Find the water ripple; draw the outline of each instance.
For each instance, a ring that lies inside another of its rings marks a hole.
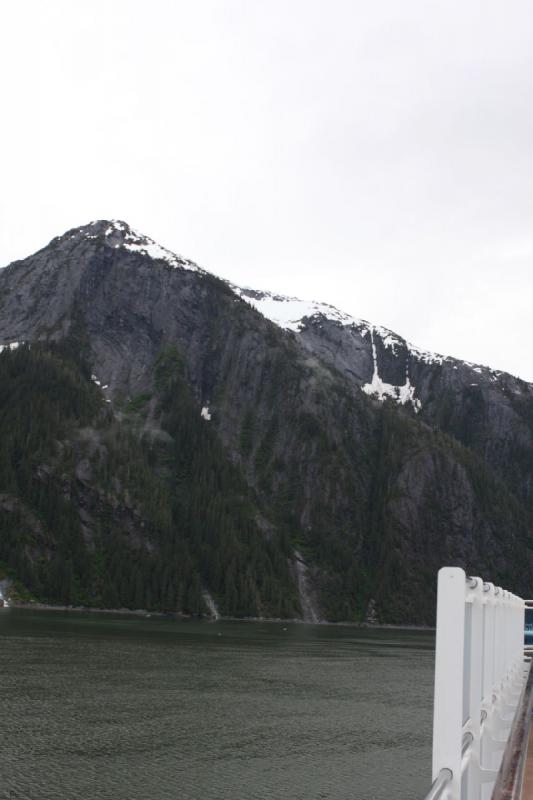
[[[399,800],[420,796],[429,779],[433,642],[429,635],[387,632],[366,633],[350,629],[232,623],[210,624],[19,612],[0,615],[2,733],[0,800],[236,800],[385,800],[393,796]]]

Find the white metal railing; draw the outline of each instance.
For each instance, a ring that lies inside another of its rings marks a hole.
[[[476,578],[467,577],[462,569],[445,567],[439,571],[438,580],[432,775],[434,783],[424,800],[488,800],[491,796],[529,666],[524,660],[524,639],[525,601],[510,592]]]

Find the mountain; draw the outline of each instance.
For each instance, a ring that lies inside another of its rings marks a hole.
[[[372,608],[382,622],[432,622],[436,571],[443,564],[457,564],[531,595],[532,556],[533,386],[500,371],[424,352],[392,332],[323,305],[231,285],[117,221],[99,221],[59,236],[41,251],[0,271],[0,554],[5,570],[37,597],[51,601],[205,614],[215,604],[224,615],[363,621]]]
[[[297,332],[299,340],[314,354],[342,373],[353,387],[382,402],[386,399],[411,408],[420,419],[452,436],[468,447],[475,449],[520,498],[527,503],[532,500],[533,460],[533,422],[532,417],[533,385],[501,371],[422,350],[388,329],[352,317],[326,304],[310,303],[266,292],[232,287],[242,297],[246,299],[264,315],[284,329]]]

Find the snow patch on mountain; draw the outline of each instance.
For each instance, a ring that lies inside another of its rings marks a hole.
[[[109,384],[102,384],[102,382],[98,377],[97,375],[93,374],[91,374],[91,380],[99,387],[103,390],[105,390],[109,388]]]
[[[444,361],[452,361],[451,357],[446,357],[442,355],[421,349],[410,343],[406,343],[410,352],[416,359],[429,365],[436,364],[440,365],[444,363]]]
[[[377,351],[374,337],[378,335],[384,348],[392,349],[393,355],[398,356],[403,348],[420,360],[429,360],[442,363],[443,357],[430,354],[413,347],[388,329],[367,322],[340,311],[331,305],[314,301],[302,301],[297,298],[278,295],[268,292],[233,286],[231,288],[243,299],[251,304],[264,316],[284,329],[299,332],[304,329],[308,320],[312,320],[320,325],[320,319],[324,318],[346,327],[353,327],[363,338],[370,335],[373,358],[373,374],[372,381],[362,386],[362,390],[369,396],[373,396],[382,402],[388,397],[402,405],[411,404],[416,413],[422,408],[420,401],[415,395],[416,388],[410,382],[407,366],[405,384],[397,386],[384,382],[379,375]]]
[[[396,354],[396,349],[400,342],[397,337],[392,334],[389,331],[386,335],[381,337],[383,346],[388,349],[392,350],[393,354]]]
[[[388,398],[395,400],[398,404],[403,405],[410,403],[417,414],[421,407],[421,403],[419,399],[415,397],[415,388],[410,382],[407,368],[405,384],[397,386],[384,382],[379,376],[377,352],[374,337],[374,331],[370,330],[372,347],[373,367],[372,383],[367,383],[362,386],[362,391],[369,396],[373,396],[381,402]]]
[[[4,351],[5,350],[14,350],[18,348],[24,342],[9,342],[11,343],[0,344],[0,353]]]
[[[252,289],[239,287],[230,284],[233,291],[259,311],[265,317],[284,329],[298,332],[305,326],[304,319],[322,316],[343,325],[358,324],[356,319],[328,304],[315,301],[304,301],[294,297],[290,297]]]
[[[470,369],[474,372],[486,378],[488,378],[493,382],[497,382],[501,377],[506,375],[501,371],[492,369],[492,368],[467,361],[462,361],[462,364]],[[473,385],[478,385],[476,384],[470,384]]]

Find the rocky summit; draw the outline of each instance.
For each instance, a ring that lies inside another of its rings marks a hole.
[[[533,386],[504,372],[423,351],[395,333],[322,304],[229,284],[118,221],[100,221],[66,232],[37,253],[0,271],[0,579],[21,597],[61,604],[224,616],[302,618],[307,621],[378,621],[386,623],[433,623],[435,573],[443,563],[490,575],[523,596],[533,594]]]

